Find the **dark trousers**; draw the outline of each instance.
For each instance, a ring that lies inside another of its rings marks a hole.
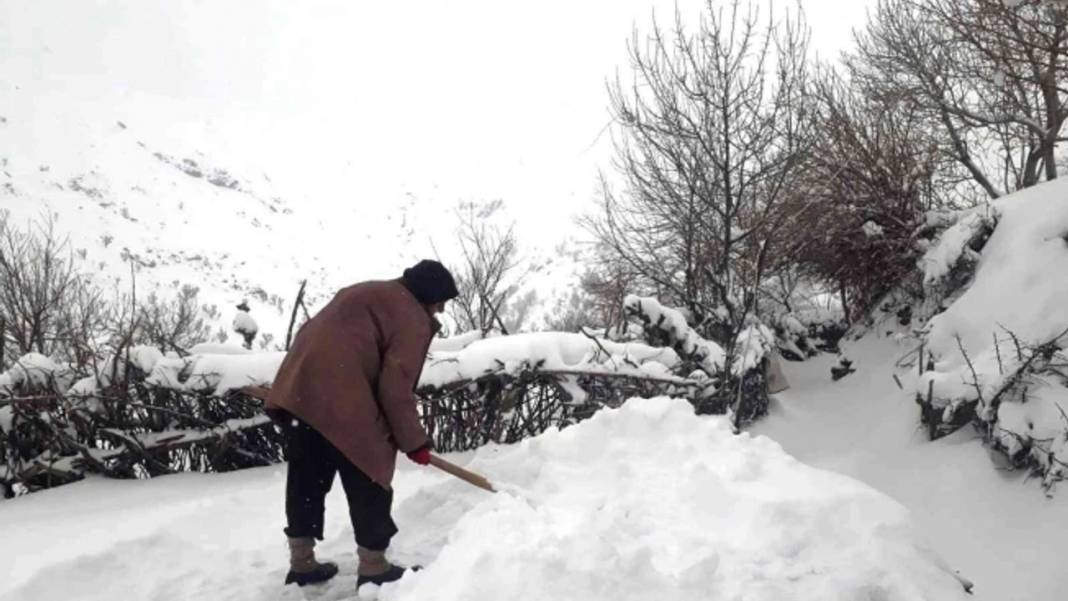
[[[355,466],[317,431],[299,420],[291,420],[285,426],[287,442],[288,464],[286,491],[286,512],[288,525],[284,532],[291,537],[313,537],[322,541],[325,515],[325,497],[331,488],[335,474],[339,474],[348,502],[350,516],[357,544],[372,551],[384,551],[398,530],[391,516],[393,492],[377,484]]]

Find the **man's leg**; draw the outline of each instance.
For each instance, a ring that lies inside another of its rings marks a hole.
[[[391,515],[393,496],[393,492],[372,481],[369,477],[339,454],[338,470],[347,498],[356,541],[359,546],[374,551],[383,551],[388,548],[391,539],[398,531]]]
[[[330,445],[316,430],[299,421],[294,419],[285,426],[288,460],[286,496],[287,533],[290,551],[290,570],[285,580],[286,584],[294,582],[301,586],[330,579],[337,573],[337,565],[332,563],[320,563],[315,559],[314,548],[316,539],[322,540],[325,518],[325,498],[331,487],[337,469]]]
[[[347,497],[358,550],[359,563],[358,570],[358,584],[369,582],[380,584],[399,579],[404,572],[402,568],[390,564],[386,559],[385,552],[392,538],[398,531],[391,515],[393,492],[375,483],[364,473],[342,457],[339,457],[338,471]]]
[[[325,498],[331,488],[337,470],[331,446],[317,431],[300,421],[294,420],[295,425],[289,425],[286,429],[288,464],[286,490],[286,506],[287,526],[284,532],[290,537],[311,537],[322,541],[325,517]]]

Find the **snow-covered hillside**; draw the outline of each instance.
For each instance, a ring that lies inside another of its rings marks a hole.
[[[199,288],[201,302],[219,309],[215,324],[228,332],[235,305],[246,298],[262,331],[281,340],[300,280],[309,279],[307,302],[314,309],[339,287],[363,279],[395,277],[417,259],[438,254],[445,263],[458,264],[454,210],[459,202],[504,201],[505,219],[517,219],[525,264],[533,269],[525,290],[539,290],[540,305],[552,306],[555,292],[566,293],[574,271],[557,247],[575,233],[570,220],[594,187],[597,153],[581,155],[603,125],[602,118],[588,118],[588,132],[562,124],[552,130],[512,131],[493,121],[510,113],[507,94],[413,103],[415,87],[446,84],[447,71],[424,64],[433,57],[411,55],[386,62],[375,52],[395,39],[389,35],[410,26],[439,34],[442,19],[466,21],[447,8],[408,16],[384,8],[325,2],[309,8],[276,2],[248,12],[240,2],[221,2],[208,11],[194,0],[166,4],[25,2],[17,0],[0,5],[0,210],[9,211],[17,227],[51,214],[88,270],[124,290],[131,289],[130,261],[137,265],[138,292],[187,284]],[[604,112],[601,83],[613,64],[597,54],[571,77],[589,79],[584,115]],[[485,40],[471,39],[469,48],[437,55],[446,65],[471,55]],[[536,56],[501,56],[497,59],[520,65]],[[398,64],[419,75],[398,76]],[[504,138],[529,134],[521,145]],[[342,77],[329,64],[353,70]],[[457,113],[460,99],[472,105]]]

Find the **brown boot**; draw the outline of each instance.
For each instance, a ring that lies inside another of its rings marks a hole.
[[[385,551],[374,551],[358,546],[357,553],[359,560],[358,568],[357,589],[365,584],[371,583],[379,585],[398,580],[402,577],[406,570],[398,566],[393,565],[386,559]]]
[[[314,553],[315,539],[311,537],[303,537],[295,538],[291,537],[288,539],[290,552],[290,570],[286,577],[285,584],[296,583],[300,586],[322,582],[328,580],[338,573],[338,567],[335,563],[329,562],[320,563],[315,558]]]

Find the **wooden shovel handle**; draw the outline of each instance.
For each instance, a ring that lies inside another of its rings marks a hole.
[[[490,492],[496,492],[489,481],[484,477],[476,473],[469,471],[431,453],[430,458],[430,464],[439,469],[471,484]]]

